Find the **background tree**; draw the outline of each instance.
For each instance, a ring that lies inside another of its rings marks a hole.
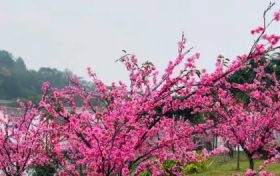
[[[44,67],[40,68],[38,71],[32,70],[28,70],[25,64],[23,59],[20,57],[15,59],[10,52],[4,51],[0,51],[0,99],[9,99],[22,98],[26,98],[38,101],[41,93],[41,86],[45,81],[49,81],[54,87],[61,88],[68,85],[68,77],[71,76],[76,77],[70,70],[60,71],[54,68]]]
[[[254,165],[253,159],[257,157],[265,152],[273,155],[277,146],[275,143],[276,138],[275,133],[279,133],[279,104],[279,81],[277,76],[278,70],[277,61],[279,45],[277,46],[280,37],[273,34],[266,34],[267,28],[275,21],[279,21],[276,14],[270,22],[266,24],[266,14],[272,7],[275,3],[271,3],[264,13],[264,25],[253,30],[252,34],[257,35],[257,38],[248,54],[238,57],[229,66],[225,65],[224,57],[219,56],[217,60],[216,69],[214,73],[202,77],[201,86],[204,92],[194,96],[194,101],[200,100],[202,96],[206,99],[207,103],[202,104],[197,110],[203,113],[210,113],[216,118],[216,133],[225,139],[225,141],[234,146],[240,145],[247,156],[249,161],[249,166],[253,171]],[[213,85],[209,84],[212,80],[216,81]]]

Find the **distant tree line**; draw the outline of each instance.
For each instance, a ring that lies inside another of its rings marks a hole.
[[[41,93],[41,86],[43,82],[48,81],[55,87],[60,88],[66,86],[68,83],[68,77],[74,75],[70,70],[61,71],[55,68],[41,67],[38,71],[30,69],[27,69],[26,65],[24,61],[21,57],[16,58],[10,53],[4,50],[0,50],[0,99],[6,99],[27,98],[36,99]]]

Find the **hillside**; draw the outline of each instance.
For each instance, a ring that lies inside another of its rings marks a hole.
[[[27,69],[26,65],[24,61],[21,57],[15,57],[10,53],[8,51],[0,50],[0,99],[6,99],[27,98],[31,98],[31,99],[40,95],[42,83],[46,81],[50,81],[51,85],[59,88],[64,86],[68,84],[68,77],[73,74],[70,70],[61,71],[55,68],[42,67],[38,70]]]

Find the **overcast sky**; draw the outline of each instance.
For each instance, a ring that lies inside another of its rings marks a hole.
[[[37,69],[42,66],[55,67],[62,70],[69,68],[76,74],[86,77],[86,67],[92,67],[101,79],[107,83],[119,80],[128,80],[124,67],[119,63],[113,62],[123,54],[121,50],[126,50],[137,55],[141,61],[150,60],[162,70],[168,61],[176,56],[177,44],[183,30],[187,38],[189,46],[194,46],[196,51],[201,52],[201,58],[198,65],[211,71],[214,67],[215,58],[218,54],[222,54],[230,58],[248,51],[253,41],[253,37],[249,34],[249,30],[262,23],[262,14],[269,1],[265,0],[144,0],[138,1],[126,0],[8,0],[0,0],[0,49],[9,50],[15,57],[22,56],[29,69]],[[270,30],[275,31],[280,31],[280,24],[275,24]],[[279,9],[280,2],[276,1],[277,5],[273,10]]]

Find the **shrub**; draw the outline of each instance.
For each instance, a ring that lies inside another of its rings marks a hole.
[[[206,169],[207,163],[206,161],[202,161],[198,162],[194,162],[186,164],[182,169],[182,173],[185,175],[195,173],[200,173],[204,171]]]

